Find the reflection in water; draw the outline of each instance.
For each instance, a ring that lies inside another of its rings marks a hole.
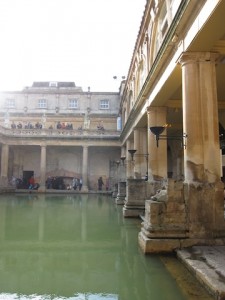
[[[51,295],[33,295],[27,296],[23,295],[11,294],[0,294],[0,299],[9,300],[19,300],[17,299],[24,300],[30,299],[35,300],[54,300],[79,300],[116,300],[118,299],[117,295],[112,295],[90,294],[78,294],[71,297],[62,297]]]
[[[114,200],[110,197],[102,195],[30,195],[14,195],[0,196],[0,299],[30,299],[37,300],[50,299],[59,300],[63,299],[86,300],[148,300],[178,300],[187,299],[184,293],[177,284],[175,279],[171,276],[158,256],[147,256],[142,254],[138,247],[137,235],[140,230],[140,219],[124,219],[122,215],[122,207],[114,205]]]

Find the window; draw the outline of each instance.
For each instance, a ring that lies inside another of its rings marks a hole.
[[[168,23],[167,8],[166,4],[165,2],[161,10],[160,15],[160,27],[161,33],[161,37],[162,39],[167,31],[168,27]]]
[[[77,109],[78,107],[78,100],[76,99],[69,99],[69,108],[73,109]]]
[[[100,109],[109,109],[109,100],[103,99],[105,100],[100,100]]]
[[[57,87],[57,82],[49,82],[49,87]]]
[[[41,108],[47,108],[47,104],[46,99],[39,99],[38,102],[38,107]]]
[[[11,99],[10,98],[6,99],[6,100],[5,104],[6,108],[15,108],[15,99]]]

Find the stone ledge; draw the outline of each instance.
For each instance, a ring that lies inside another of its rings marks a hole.
[[[202,285],[218,300],[224,300],[225,298],[225,246],[194,246],[194,247],[181,250],[177,250],[177,255],[178,257]]]
[[[167,253],[172,252],[177,249],[180,249],[180,239],[168,239],[152,238],[148,238],[140,232],[138,236],[139,245],[140,247],[144,253],[152,253],[150,254],[159,253]]]

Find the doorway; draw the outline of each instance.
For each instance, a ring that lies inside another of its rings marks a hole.
[[[34,177],[34,171],[23,171],[23,183],[24,187],[28,188],[29,186],[29,180],[33,175]]]

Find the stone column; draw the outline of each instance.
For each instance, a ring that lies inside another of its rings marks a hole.
[[[46,187],[45,185],[46,177],[46,147],[47,146],[43,145],[41,147],[41,156],[40,173],[40,186],[39,191],[45,191]]]
[[[165,140],[159,140],[159,145],[157,148],[156,141],[154,133],[148,132],[148,148],[149,158],[148,162],[149,164],[148,169],[149,181],[160,180],[167,178],[167,141]],[[167,111],[166,107],[150,107],[147,109],[148,119],[148,129],[150,132],[149,128],[153,126],[162,126],[166,124],[167,122]],[[165,135],[166,133],[166,129],[163,134]]]
[[[141,151],[140,134],[140,128],[134,128],[134,148],[136,151],[134,161],[134,178],[140,179],[141,177],[141,158],[140,154],[142,154]]]
[[[143,179],[145,176],[147,172],[148,174],[148,160],[149,156],[148,152],[147,141],[148,137],[147,136],[149,133],[148,129],[144,128],[142,128],[140,132],[140,150],[142,154],[141,157],[141,172]]]
[[[185,197],[188,204],[189,234],[190,238],[211,238],[217,235],[217,237],[224,226],[222,184],[220,179],[221,173],[218,116],[218,109],[216,79],[215,62],[217,54],[208,52],[206,53],[185,53],[181,56],[180,61],[182,68],[183,106],[183,131],[188,134],[187,141],[187,146],[184,152]]]
[[[122,146],[121,151],[121,179],[122,181],[126,181],[126,167],[128,158],[126,156],[126,147],[124,146]],[[123,158],[125,159],[122,159]]]
[[[126,217],[138,217],[143,214],[145,206],[146,192],[146,188],[144,179],[138,178],[134,178],[134,167],[136,158],[135,156],[133,161],[132,162],[130,152],[129,154],[128,149],[134,149],[134,146],[132,142],[128,140],[126,146],[127,149],[127,153],[126,157],[128,157],[127,166],[127,170],[126,191],[126,195],[124,203],[123,212],[123,216]],[[136,142],[135,142],[137,147],[138,147],[138,143],[137,135],[139,138],[139,133],[136,133],[135,136]]]
[[[120,162],[119,170],[120,174],[118,182],[118,192],[116,198],[115,203],[119,205],[123,205],[125,200],[126,194],[126,163],[125,159],[121,159]],[[121,158],[125,158],[125,148],[124,145],[121,149]]]
[[[7,187],[8,185],[8,168],[9,150],[9,145],[5,144],[2,145],[1,158],[1,173],[0,186],[3,187]]]
[[[195,54],[184,53],[180,60],[182,66],[183,94],[183,121],[184,132],[188,134],[187,144],[187,148],[184,153],[185,179],[186,182],[199,181],[205,181],[213,183],[220,180],[221,172],[220,158],[218,114],[216,83],[215,62],[216,54],[206,53],[193,53]]]
[[[126,156],[127,162],[126,177],[129,178],[133,178],[133,173],[134,169],[133,171],[134,165],[134,161],[131,161],[131,156],[129,152],[128,153],[128,149],[129,149],[133,148],[132,144],[130,140],[127,140],[126,143]]]
[[[141,248],[145,253],[158,252],[168,252],[180,247],[180,239],[186,239],[186,213],[183,195],[183,182],[175,182],[167,178],[167,140],[159,140],[159,144],[157,148],[155,135],[149,131],[148,140],[149,166],[149,179],[147,185],[147,200],[145,202],[145,215],[141,230],[138,237],[139,244]],[[148,127],[155,126],[163,126],[166,122],[166,114],[167,112],[165,107],[150,107],[148,110]],[[162,135],[166,135],[166,131]]]
[[[88,146],[83,146],[83,155],[82,172],[82,178],[83,182],[82,191],[83,191],[87,192],[88,190]]]

